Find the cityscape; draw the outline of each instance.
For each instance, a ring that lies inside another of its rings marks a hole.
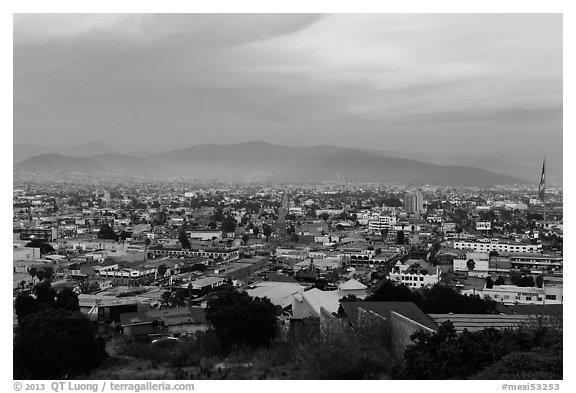
[[[13,380],[532,380],[556,382],[563,379],[563,194],[562,139],[562,16],[557,14],[205,14],[121,14],[19,14],[14,16],[13,274]],[[464,25],[469,29],[465,38],[453,34]],[[552,382],[546,390],[559,390]]]

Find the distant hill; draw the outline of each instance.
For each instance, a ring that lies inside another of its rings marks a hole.
[[[540,179],[542,162],[537,162],[537,165],[527,166],[529,165],[518,165],[512,164],[504,160],[496,159],[482,159],[464,163],[463,165],[471,166],[485,170],[518,177],[524,179],[528,182],[537,185]],[[562,184],[563,174],[563,166],[551,165],[547,162],[546,176],[547,174],[547,184]]]
[[[72,157],[86,157],[103,154],[117,152],[113,148],[99,141],[92,141],[82,145],[63,147],[47,146],[43,146],[27,143],[25,144],[15,145],[13,149],[13,163],[21,162],[29,158],[41,155],[50,154],[57,154]]]
[[[481,186],[501,184],[526,183],[526,180],[469,166],[437,165],[410,159],[386,156],[381,152],[330,146],[300,147],[279,146],[263,142],[248,142],[239,144],[221,145],[213,144],[199,145],[154,155],[145,158],[111,152],[83,157],[73,157],[60,154],[42,154],[15,164],[15,170],[72,172],[79,173],[105,173],[154,177],[180,176],[195,179],[214,179],[236,181],[320,182],[333,181],[340,177],[348,182],[372,182],[414,185],[428,184],[441,185],[476,185]]]
[[[542,167],[542,157],[520,156],[516,154],[511,154],[510,157],[500,157],[483,155],[480,153],[463,154],[455,152],[454,154],[440,154],[432,152],[420,153],[422,152],[379,151],[380,155],[391,157],[412,159],[441,165],[454,166],[463,166],[472,167],[485,170],[494,173],[502,174],[522,179],[529,183],[537,185],[539,181]],[[557,157],[547,157],[547,164],[546,172],[548,185],[562,185],[563,181],[563,161],[561,156]]]
[[[41,171],[76,172],[77,173],[93,173],[105,171],[104,169],[91,159],[82,157],[74,157],[64,156],[60,154],[51,153],[49,154],[44,154],[29,158],[19,163],[15,164],[14,169],[23,169]]]
[[[53,153],[32,157],[14,165],[14,170],[24,170],[40,172],[47,171],[65,173],[107,174],[148,176],[150,177],[169,176],[171,172],[157,164],[144,159],[115,153],[109,153],[97,155],[89,157],[71,157]]]
[[[526,181],[510,176],[497,174],[473,167],[436,165],[408,159],[387,157],[377,152],[328,146],[306,147],[290,147],[274,145],[263,142],[248,142],[239,144],[227,145],[205,144],[154,155],[150,159],[181,174],[185,174],[197,178],[213,178],[242,181],[259,180],[274,180],[288,182],[316,182],[334,180],[339,176],[348,181],[394,183],[399,184],[489,185],[499,184],[522,183]]]

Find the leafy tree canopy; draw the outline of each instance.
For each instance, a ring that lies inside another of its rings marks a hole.
[[[187,234],[184,226],[179,230],[178,235],[178,239],[180,243],[182,248],[187,249],[191,249],[191,244]]]
[[[228,347],[235,345],[246,345],[254,347],[268,345],[277,334],[277,317],[279,309],[266,298],[253,298],[245,292],[238,292],[231,288],[227,288],[217,293],[215,297],[208,300],[206,311],[206,318],[211,322],[224,345]]]
[[[118,241],[119,239],[118,235],[117,235],[109,224],[105,223],[100,227],[100,231],[98,233],[98,238],[101,239],[113,240]]]
[[[25,245],[25,247],[40,248],[40,251],[41,255],[53,253],[55,252],[55,250],[50,244],[45,241],[43,241],[38,239],[34,239]]]
[[[104,349],[104,341],[96,337],[87,318],[79,312],[62,309],[47,309],[31,315],[26,318],[26,322],[19,330],[14,339],[13,355],[14,363],[14,379],[62,379],[79,375],[87,374],[101,363],[106,356]]]
[[[533,376],[540,380],[540,374],[536,373],[534,365],[526,367],[527,373],[523,373],[521,368],[525,366],[527,361],[538,355],[538,350],[528,356],[522,353],[537,348],[554,347],[552,356],[540,356],[540,362],[536,364],[540,371],[548,371],[559,366],[555,371],[561,375],[562,365],[562,357],[561,350],[562,336],[560,332],[544,328],[512,330],[498,330],[490,328],[475,332],[465,331],[457,335],[452,323],[448,321],[440,325],[439,330],[434,333],[417,332],[411,336],[413,344],[407,347],[404,353],[401,366],[397,370],[396,378],[407,379],[464,379],[469,378],[479,373],[487,367],[485,374],[479,374],[488,379],[509,379],[507,372],[525,377],[534,372]],[[508,360],[521,360],[521,363],[509,368],[504,366]],[[513,359],[504,357],[509,354]],[[497,362],[504,358],[504,363]]]
[[[233,217],[229,216],[228,216],[223,220],[222,225],[222,231],[229,233],[234,232],[236,227],[236,221]]]

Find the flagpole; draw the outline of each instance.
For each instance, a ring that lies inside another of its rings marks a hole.
[[[546,177],[544,174],[544,190],[543,194],[544,212],[544,229],[546,229],[546,221],[547,205],[545,195],[546,181]],[[543,170],[545,174],[545,162],[546,158],[544,158],[543,165]]]
[[[547,209],[545,195],[545,183],[546,185],[545,178],[546,178],[545,173],[545,162],[546,158],[544,156],[543,162],[541,179],[539,189],[539,194],[541,191],[541,199],[543,203],[543,226],[545,230],[546,228],[546,217]]]
[[[544,198],[543,205],[543,214],[544,226],[544,230],[546,227],[546,202]]]

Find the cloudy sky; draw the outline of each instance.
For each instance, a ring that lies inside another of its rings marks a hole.
[[[31,143],[42,145],[74,145],[98,139],[123,151],[159,151],[206,143],[233,143],[256,140],[279,144],[307,146],[326,144],[383,150],[498,155],[562,156],[562,16],[558,14],[347,14],[325,15],[299,14],[145,14],[95,15],[21,14],[14,16],[14,144]]]

